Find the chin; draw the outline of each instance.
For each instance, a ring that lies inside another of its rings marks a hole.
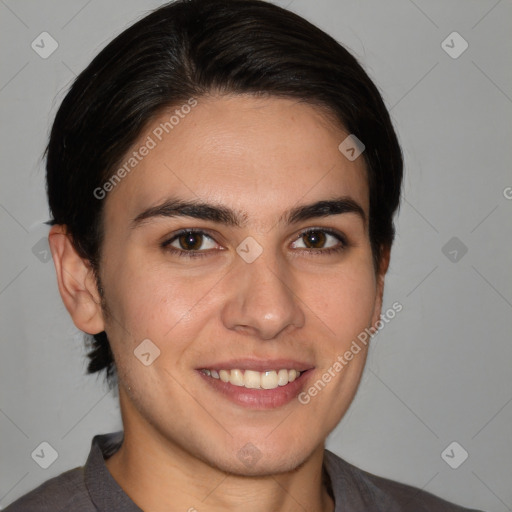
[[[293,472],[305,463],[311,456],[314,451],[317,447],[313,447],[308,451],[303,445],[299,448],[284,445],[280,447],[276,447],[274,443],[270,445],[261,446],[261,449],[257,447],[252,442],[247,442],[238,450],[233,450],[225,451],[220,454],[204,454],[198,456],[205,463],[228,474],[239,476],[263,477],[285,473]]]

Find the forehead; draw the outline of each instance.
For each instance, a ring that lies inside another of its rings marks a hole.
[[[344,195],[353,198],[368,212],[368,191],[366,170],[363,157],[350,161],[339,151],[338,146],[349,134],[335,124],[318,108],[295,100],[276,98],[258,98],[238,95],[202,98],[176,106],[163,112],[148,125],[119,167],[128,170],[109,194],[105,206],[106,220],[119,221],[122,216],[133,218],[142,209],[161,203],[171,196],[190,200],[199,199],[225,205],[246,213],[248,217],[263,224],[293,205]]]

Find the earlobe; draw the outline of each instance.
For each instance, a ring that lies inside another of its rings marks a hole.
[[[49,243],[55,267],[59,290],[64,304],[77,328],[89,334],[96,334],[104,330],[104,321],[101,306],[101,297],[98,291],[93,271],[88,261],[81,258],[73,245],[71,236],[64,225],[53,225],[49,234]]]

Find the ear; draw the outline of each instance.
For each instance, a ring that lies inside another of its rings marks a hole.
[[[55,267],[60,294],[65,306],[77,328],[89,334],[96,334],[104,331],[104,323],[101,305],[101,297],[98,291],[94,274],[89,262],[80,257],[73,246],[72,239],[65,225],[54,225],[50,230],[48,238]]]
[[[390,258],[390,254],[391,248],[388,246],[381,246],[381,258],[379,268],[376,277],[376,295],[373,314],[372,319],[372,327],[376,324],[380,318],[382,308],[384,288],[385,276],[387,272],[389,266]]]

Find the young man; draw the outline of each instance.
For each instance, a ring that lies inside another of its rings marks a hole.
[[[167,4],[134,25],[109,44],[77,79],[58,110],[47,151],[48,196],[53,219],[49,238],[61,296],[77,328],[95,337],[88,370],[117,377],[124,432],[95,438],[86,466],[64,473],[14,503],[7,511],[216,511],[220,510],[271,511],[459,511],[463,509],[417,489],[363,472],[324,449],[325,439],[343,417],[356,393],[368,350],[368,333],[381,321],[384,281],[394,234],[393,217],[399,203],[403,159],[390,119],[377,89],[353,57],[329,36],[289,11],[258,0],[190,0]]]

